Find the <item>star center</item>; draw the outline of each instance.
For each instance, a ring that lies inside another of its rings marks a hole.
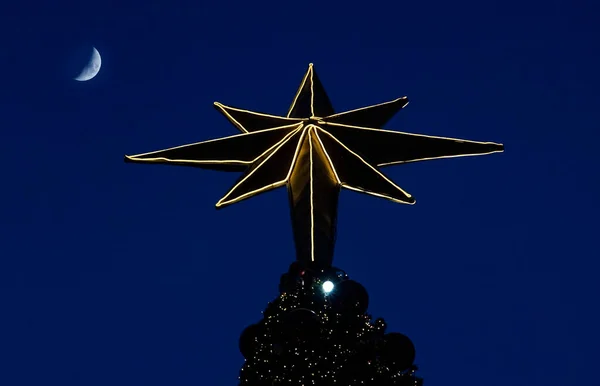
[[[304,124],[302,128],[302,132],[303,132],[301,137],[308,134],[309,133],[316,134],[316,129],[319,127],[316,121],[313,121],[315,122],[309,120],[306,124]]]

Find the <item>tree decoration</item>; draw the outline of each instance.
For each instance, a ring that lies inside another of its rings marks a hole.
[[[336,113],[311,63],[285,117],[231,107],[215,102],[215,107],[242,132],[237,135],[125,157],[125,162],[171,164],[226,171],[243,171],[243,175],[216,205],[220,208],[282,186],[288,189],[297,260],[315,263],[325,268],[332,264],[336,229],[338,196],[341,187],[406,204],[415,204],[415,199],[378,170],[386,166],[433,159],[487,154],[503,151],[503,144],[448,138],[386,130],[382,128],[397,112],[408,104],[408,97],[340,113]]]

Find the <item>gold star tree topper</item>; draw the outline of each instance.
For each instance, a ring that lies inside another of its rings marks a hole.
[[[310,64],[286,116],[277,116],[231,107],[215,102],[215,106],[242,134],[125,157],[125,162],[172,164],[192,166],[208,169],[245,172],[226,195],[217,202],[216,207],[221,208],[270,190],[287,185],[297,260],[326,268],[332,264],[335,239],[338,195],[342,187],[405,204],[415,204],[415,199],[379,171],[381,167],[418,161],[463,156],[480,155],[503,151],[503,144],[439,137],[386,130],[381,129],[397,112],[408,104],[408,98],[404,97],[383,103],[340,113],[335,112],[312,64]]]

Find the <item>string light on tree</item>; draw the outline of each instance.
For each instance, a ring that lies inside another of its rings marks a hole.
[[[263,310],[263,320],[246,328],[240,337],[240,350],[245,359],[239,378],[241,386],[277,385],[278,380],[286,384],[329,386],[340,385],[353,386],[420,385],[422,380],[416,376],[414,363],[415,351],[411,341],[404,334],[386,333],[386,325],[381,317],[372,322],[371,315],[367,314],[368,298],[365,289],[337,268],[321,269],[301,267],[299,263],[293,263],[288,272],[281,276],[280,295]],[[336,276],[337,284],[327,278]]]

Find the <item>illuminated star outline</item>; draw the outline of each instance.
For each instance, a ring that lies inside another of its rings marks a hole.
[[[229,191],[217,202],[216,207],[221,208],[270,190],[286,185],[288,189],[297,260],[327,267],[332,263],[335,240],[338,196],[341,187],[407,204],[415,204],[415,199],[380,172],[379,167],[433,159],[490,154],[503,151],[503,145],[491,142],[481,142],[385,130],[380,128],[409,102],[407,97],[336,114],[312,65],[310,64],[286,116],[271,115],[232,107],[215,102],[215,108],[240,130],[241,134],[125,157],[126,162],[174,164],[224,171],[245,171]]]

